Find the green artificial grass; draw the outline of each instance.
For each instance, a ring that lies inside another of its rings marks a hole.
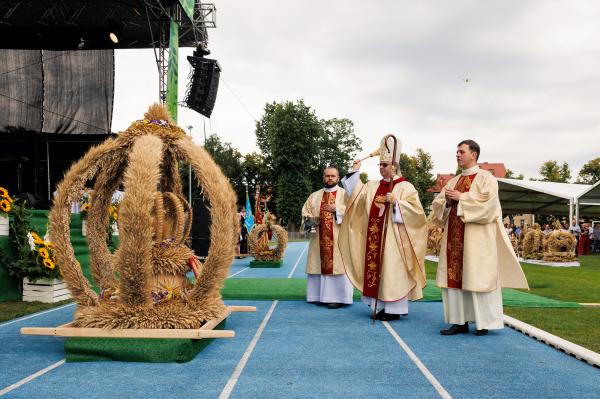
[[[582,303],[600,303],[600,255],[596,254],[579,257],[581,267],[553,267],[528,264],[523,264],[522,266],[530,287],[530,291],[521,290],[533,294],[562,301]],[[435,279],[435,275],[437,268],[437,263],[426,260],[426,271],[428,279]]]
[[[543,330],[596,352],[600,353],[600,308],[581,308],[577,309],[551,308],[540,309],[534,308],[524,308],[504,307],[504,313]]]
[[[0,302],[0,322],[2,322],[42,311],[67,304],[71,300],[67,300],[55,303],[29,302],[24,302],[20,301],[8,301]]]
[[[64,344],[67,362],[110,361],[164,363],[173,362],[182,363],[190,361],[209,344],[214,340],[212,339],[152,339],[130,338],[89,338],[76,337],[67,339]],[[223,329],[227,320],[223,320],[215,329]]]
[[[280,278],[276,279],[268,278],[238,278],[238,279],[227,279],[221,293],[224,299],[245,300],[306,300],[306,279],[292,279]],[[527,307],[581,307],[576,303],[559,301],[515,290],[505,289],[503,292],[503,299],[505,304],[510,306]],[[424,292],[422,301],[441,301],[441,290],[435,286],[435,281],[429,280]],[[354,300],[360,299],[360,293],[354,289]]]
[[[276,261],[266,261],[252,260],[249,265],[250,268],[279,268],[282,266],[283,262],[282,260]]]

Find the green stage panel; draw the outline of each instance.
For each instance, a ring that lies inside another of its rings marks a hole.
[[[283,261],[282,260],[276,261],[264,261],[252,260],[249,265],[250,268],[279,268],[283,265]]]
[[[73,337],[66,339],[64,346],[67,362],[114,361],[160,363],[183,363],[191,361],[207,346],[211,343],[214,339],[151,339],[121,338],[95,338]],[[223,320],[215,329],[223,329],[227,320]]]

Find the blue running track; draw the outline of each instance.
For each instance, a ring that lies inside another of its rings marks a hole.
[[[0,324],[0,390],[6,398],[171,398],[175,397],[222,398],[405,398],[600,398],[600,370],[508,328],[479,338],[472,334],[447,337],[439,336],[443,308],[439,302],[411,303],[409,315],[399,321],[371,324],[367,308],[361,303],[335,310],[299,301],[232,301],[228,304],[257,306],[257,313],[235,313],[227,320],[227,328],[235,330],[236,338],[215,340],[191,362],[182,364],[160,364],[113,362],[63,363],[64,355],[62,338],[20,336],[19,329],[24,326],[55,326],[71,321],[75,307],[70,305],[38,315]],[[302,277],[306,258],[305,243],[291,243],[282,269],[246,269],[233,278],[264,277],[289,277],[295,263],[300,262],[291,277]],[[245,268],[249,260],[236,260],[231,275]],[[22,381],[51,365],[55,368],[28,381]],[[7,388],[20,381],[19,386],[6,392]],[[395,333],[406,347],[400,346]]]

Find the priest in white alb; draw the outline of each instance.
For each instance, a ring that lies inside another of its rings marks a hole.
[[[333,309],[338,308],[342,305],[353,304],[353,288],[345,273],[337,243],[339,232],[345,209],[345,190],[338,186],[339,178],[339,171],[333,167],[328,167],[323,170],[323,188],[311,194],[303,206],[302,213],[303,220],[309,227],[314,225],[314,232],[310,233],[309,252],[306,266],[307,280],[307,302],[327,305]]]
[[[422,291],[426,284],[424,262],[427,240],[426,218],[417,192],[413,185],[401,176],[399,165],[401,148],[400,143],[393,135],[387,135],[381,142],[379,153],[380,160],[379,169],[382,179],[362,184],[359,171],[361,164],[359,160],[354,161],[352,171],[341,180],[347,196],[346,210],[340,234],[339,243],[343,264],[351,282],[362,294],[362,300],[371,307],[373,318],[380,320],[397,320],[402,315],[408,314],[408,300],[416,300],[423,297]]]
[[[464,140],[458,144],[456,155],[458,165],[463,172],[451,179],[432,203],[433,222],[444,227],[437,273],[437,284],[442,290],[445,322],[452,325],[448,328],[440,331],[443,336],[469,332],[468,322],[476,323],[475,335],[486,335],[489,330],[502,329],[504,325],[501,287],[528,288],[526,279],[501,221],[502,213],[498,193],[498,184],[495,177],[489,172],[478,168],[477,161],[480,154],[480,146],[472,140]]]

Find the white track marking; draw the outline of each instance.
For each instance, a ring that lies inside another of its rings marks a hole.
[[[251,341],[242,357],[220,395],[218,399],[227,399],[231,394],[245,366],[269,320],[279,300],[275,300],[272,304]]]
[[[248,269],[250,268],[248,267],[246,267],[228,277],[229,278],[233,277],[239,274]]]
[[[0,391],[0,397],[16,389],[25,384],[46,373],[64,364],[66,359],[63,359],[21,380],[1,390]]]
[[[11,324],[26,320],[35,317],[52,312],[63,309],[67,307],[74,306],[75,304],[76,303],[71,303],[58,307],[54,308],[44,311],[30,315],[6,322],[7,323],[0,324],[0,328]]]
[[[298,258],[298,259],[292,270],[288,276],[287,279],[291,278],[295,271],[299,263],[302,256],[306,250],[309,246],[309,244],[307,244]]]
[[[436,390],[440,396],[445,399],[452,399],[451,395],[447,392],[439,382],[433,375],[425,366],[409,347],[400,337],[396,332],[389,324],[388,322],[384,321],[382,323],[390,333],[413,362],[419,369]]]

